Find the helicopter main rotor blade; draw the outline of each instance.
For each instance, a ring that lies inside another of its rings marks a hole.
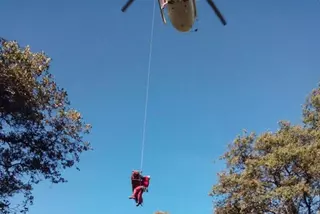
[[[215,13],[218,17],[224,26],[225,25],[227,24],[226,21],[221,13],[213,1],[214,0],[207,0],[207,2],[211,7],[214,11]]]
[[[128,8],[134,1],[135,0],[128,0],[127,2],[121,9],[122,12],[125,12]]]

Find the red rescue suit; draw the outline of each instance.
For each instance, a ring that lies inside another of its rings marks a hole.
[[[141,185],[142,178],[143,178],[139,171],[135,170],[133,170],[132,173],[131,177],[132,191],[133,192],[135,188]]]
[[[143,177],[142,180],[142,185],[147,188],[149,187],[150,180],[150,176],[145,176],[147,177]]]
[[[137,203],[136,206],[142,205],[143,201],[143,196],[142,198],[143,192],[148,191],[148,189],[150,182],[150,176],[145,176],[147,177],[141,177],[141,182],[139,186],[135,187],[132,195],[130,198],[131,199],[135,199],[136,203]]]
[[[135,188],[133,196],[135,200],[136,204],[136,206],[142,205],[143,201],[143,199],[142,195],[145,190],[146,192],[146,188],[145,187],[141,185],[142,186],[139,186]]]

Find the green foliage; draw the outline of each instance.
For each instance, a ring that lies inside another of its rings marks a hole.
[[[81,152],[91,150],[89,143],[83,141],[83,135],[89,133],[91,126],[84,123],[80,113],[75,110],[70,108],[70,103],[66,91],[58,87],[49,71],[50,59],[43,52],[39,53],[35,53],[31,52],[29,47],[21,48],[16,42],[0,39],[0,213],[15,213],[20,211],[25,214],[28,210],[29,205],[33,203],[32,189],[34,185],[45,179],[55,183],[67,182],[61,175],[62,169],[71,168],[77,161],[78,163]],[[9,201],[20,193],[24,196],[19,207],[13,208]]]
[[[227,165],[226,170],[218,174],[219,180],[218,184],[214,185],[210,195],[214,197],[215,201],[215,213],[224,214],[251,214],[273,213],[296,214],[300,213],[311,214],[315,213],[320,210],[320,88],[316,88],[309,96],[303,108],[303,126],[293,125],[286,121],[279,122],[280,129],[274,133],[270,132],[264,133],[257,137],[255,133],[249,134],[245,133],[241,136],[238,136],[229,147],[228,151],[220,158],[226,161]]]

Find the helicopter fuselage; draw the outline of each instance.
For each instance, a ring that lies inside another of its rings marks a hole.
[[[168,16],[174,28],[181,32],[187,32],[191,30],[193,26],[197,16],[196,5],[195,0],[169,0],[166,6],[168,10]]]
[[[197,15],[196,0],[158,0],[161,16],[163,22],[166,23],[165,15],[164,14],[164,10],[167,9],[169,18],[172,24],[175,29],[181,32],[189,32],[192,28],[197,18]],[[227,24],[219,9],[218,9],[213,1],[214,0],[206,0],[210,7],[211,7],[222,23],[223,25]],[[128,8],[134,1],[135,0],[127,0],[126,4],[121,8],[121,12],[125,12]]]

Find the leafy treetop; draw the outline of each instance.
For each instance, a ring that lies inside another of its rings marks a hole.
[[[32,189],[34,185],[45,179],[55,183],[66,182],[61,173],[63,169],[69,168],[74,166],[75,162],[79,162],[81,152],[91,150],[90,144],[83,139],[84,134],[88,134],[92,125],[85,124],[80,113],[74,109],[71,108],[67,93],[64,89],[58,87],[49,71],[51,59],[42,52],[36,53],[32,53],[29,46],[22,48],[14,41],[7,41],[0,38],[0,212],[5,214],[21,211],[25,213],[28,211],[28,205],[33,203]],[[14,207],[10,202],[11,198],[19,194],[23,194],[24,198],[19,207]]]
[[[273,213],[296,214],[300,213],[311,214],[320,211],[320,88],[317,88],[309,95],[303,108],[303,126],[292,125],[287,121],[279,121],[280,129],[274,133],[270,132],[263,133],[259,137],[254,133],[249,134],[245,132],[243,136],[238,136],[229,147],[228,151],[220,158],[226,161],[227,167],[225,171],[218,173],[219,181],[214,187],[210,195],[214,197],[215,205],[215,213],[220,214],[227,214]]]

